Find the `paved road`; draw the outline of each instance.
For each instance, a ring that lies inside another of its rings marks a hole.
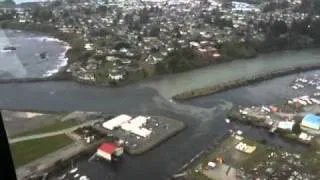
[[[19,142],[24,141],[35,139],[43,138],[47,137],[54,136],[71,132],[81,127],[91,125],[99,121],[104,120],[102,119],[99,119],[91,121],[78,125],[77,125],[73,127],[57,131],[46,133],[38,134],[27,136],[20,137],[11,139],[9,139],[9,142],[10,144]]]

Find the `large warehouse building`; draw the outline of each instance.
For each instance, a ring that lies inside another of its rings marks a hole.
[[[122,130],[127,131],[141,137],[148,137],[152,132],[152,131],[143,127],[144,126],[145,126],[150,117],[142,116],[138,116],[134,118],[133,118],[130,116],[125,114],[121,114],[121,115],[114,117],[114,118],[107,121],[102,124],[103,127],[109,130],[113,130],[117,127],[120,127]]]
[[[102,126],[107,129],[112,130],[117,127],[119,127],[123,124],[127,122],[132,119],[132,117],[128,115],[124,114],[121,114],[121,115],[114,117],[114,118],[103,123]]]
[[[138,116],[133,119],[129,121],[128,122],[121,125],[121,128],[126,131],[130,132],[134,134],[145,138],[146,137],[147,137],[153,132],[147,129],[142,127],[142,126],[146,124],[148,119],[150,119],[150,117],[140,116]]]

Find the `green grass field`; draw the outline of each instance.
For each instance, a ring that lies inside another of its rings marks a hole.
[[[14,163],[16,168],[22,165],[26,164],[43,156],[59,149],[72,143],[73,141],[67,136],[63,134],[64,135],[60,135],[44,138],[31,140],[15,143],[10,145],[11,149],[11,151]]]
[[[14,138],[19,137],[31,135],[45,133],[61,130],[69,128],[75,126],[79,124],[80,123],[76,121],[72,121],[71,120],[67,121],[58,121],[52,124],[41,127],[33,130],[27,131],[20,133],[14,135],[9,138]]]

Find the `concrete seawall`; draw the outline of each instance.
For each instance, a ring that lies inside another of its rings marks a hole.
[[[184,92],[181,93],[173,96],[172,99],[176,100],[177,101],[181,101],[190,99],[198,97],[205,96],[217,93],[235,88],[247,85],[252,83],[256,83],[262,81],[271,79],[286,75],[313,70],[320,69],[320,64],[318,63],[316,64],[312,64],[299,67],[287,68],[270,72],[259,74],[261,75],[255,75],[244,78],[238,79],[224,83],[223,83],[216,85],[205,87]]]

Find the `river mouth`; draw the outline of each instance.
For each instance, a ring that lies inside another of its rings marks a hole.
[[[264,103],[276,103],[280,101],[279,97],[286,98],[296,94],[287,93],[285,88],[276,94],[271,93],[276,89],[287,87],[297,75],[291,75],[251,85],[247,87],[238,88],[210,96],[192,100],[199,102],[195,103],[186,102],[182,103],[171,102],[164,98],[153,89],[134,85],[123,88],[106,88],[79,84],[74,82],[63,81],[59,82],[52,81],[46,82],[0,84],[1,93],[0,98],[0,107],[20,109],[36,109],[61,111],[62,110],[76,110],[99,111],[118,114],[120,113],[137,114],[153,114],[169,116],[184,121],[187,125],[187,129],[158,147],[141,156],[134,157],[128,156],[124,156],[124,162],[115,168],[103,163],[88,163],[87,159],[74,163],[80,170],[94,180],[98,180],[102,177],[110,177],[110,179],[151,179],[162,180],[168,178],[187,162],[195,155],[204,149],[225,133],[230,128],[224,121],[225,115],[225,111],[237,103],[248,103],[248,105]],[[287,149],[293,149],[299,152],[304,152],[305,148],[295,144],[286,142],[280,138],[268,135],[267,131],[263,129],[259,129],[239,124],[234,124],[237,128],[243,131],[245,136],[253,137],[257,140],[261,140],[266,139],[269,144]],[[148,167],[149,171],[145,172],[145,167]],[[248,94],[244,96],[244,91]],[[270,98],[272,94],[274,97]]]
[[[82,110],[87,111],[99,111],[114,114],[126,113],[136,115],[140,114],[161,115],[167,116],[184,121],[187,125],[187,129],[158,147],[141,156],[135,157],[125,156],[125,161],[116,169],[112,168],[105,164],[95,163],[89,163],[86,159],[75,164],[93,180],[99,180],[103,177],[111,177],[108,179],[149,179],[162,180],[168,178],[193,157],[221,136],[230,128],[224,121],[225,111],[235,104],[255,105],[277,103],[287,98],[296,96],[296,93],[288,89],[291,82],[297,75],[291,75],[270,80],[212,95],[195,99],[181,103],[168,101],[172,94],[193,87],[225,81],[247,74],[243,72],[243,67],[252,68],[256,72],[263,70],[270,65],[267,61],[260,60],[256,61],[246,60],[237,65],[239,61],[217,67],[210,67],[176,75],[152,82],[140,83],[119,88],[109,88],[85,85],[70,81],[53,81],[22,83],[12,83],[0,84],[0,108],[5,109],[18,109],[64,111]],[[300,149],[300,146],[285,142],[276,137],[269,137],[265,130],[239,125],[239,129],[243,130],[244,134],[259,139],[266,138],[271,144],[289,149]],[[288,67],[285,63],[295,62],[304,58],[314,62],[318,61],[310,51],[304,51],[294,62],[291,58],[298,55],[287,55],[287,60],[275,68]],[[234,73],[230,73],[236,65],[239,69]],[[259,62],[253,65],[249,63]],[[221,67],[226,67],[222,71]]]

